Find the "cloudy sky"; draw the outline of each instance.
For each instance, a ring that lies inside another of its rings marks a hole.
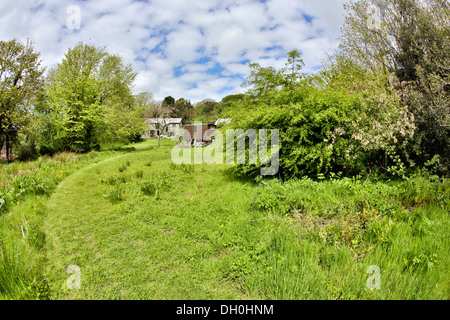
[[[122,55],[127,63],[131,63],[137,76],[133,93],[151,91],[159,101],[170,95],[177,99],[182,97],[194,103],[207,98],[211,98],[220,101],[224,96],[245,91],[241,86],[248,74],[250,62],[257,62],[264,66],[283,67],[286,60],[286,52],[295,49],[299,49],[306,65],[304,71],[310,73],[319,69],[326,52],[330,53],[338,44],[337,39],[344,14],[342,4],[346,0],[146,0],[89,0],[85,1],[37,0],[0,0],[0,40],[9,40],[16,38],[23,41],[31,37],[35,42],[36,50],[40,52],[45,65],[51,67],[60,62],[67,50],[81,41],[101,47],[106,46],[108,52]]]

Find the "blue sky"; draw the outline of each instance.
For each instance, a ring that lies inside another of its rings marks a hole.
[[[105,46],[110,53],[120,54],[132,66],[137,75],[134,88],[135,93],[146,91],[152,92],[158,101],[169,95],[177,99],[182,97],[194,103],[207,98],[219,101],[224,96],[245,91],[241,86],[249,72],[248,62],[257,62],[264,66],[282,67],[286,60],[286,53],[294,48],[300,50],[305,63],[304,72],[313,72],[319,69],[322,60],[339,45],[337,39],[343,16],[342,0],[208,0],[150,0],[146,1],[126,0],[97,0],[75,1],[47,0],[1,0],[0,5],[0,40],[8,40],[15,38],[24,41],[28,38],[34,39],[36,49],[40,51],[45,65],[51,67],[60,62],[67,50],[81,41],[101,47]],[[74,27],[74,12],[69,9],[73,4],[79,9],[80,28]]]

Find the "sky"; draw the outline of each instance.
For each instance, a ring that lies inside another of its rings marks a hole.
[[[287,52],[295,49],[299,50],[305,63],[303,72],[312,73],[320,69],[323,61],[338,45],[338,39],[344,13],[342,4],[345,0],[143,0],[87,0],[83,1],[39,0],[0,0],[0,40],[7,41],[16,38],[24,43],[28,37],[34,41],[36,51],[40,52],[43,63],[48,68],[55,67],[62,59],[67,51],[81,41],[99,47],[105,47],[109,53],[121,55],[137,74],[132,93],[151,92],[156,100],[162,100],[167,96],[186,99],[194,103],[206,99],[220,100],[227,95],[245,92],[246,88],[241,86],[250,72],[249,63],[258,63],[262,66],[282,68],[287,60]]]

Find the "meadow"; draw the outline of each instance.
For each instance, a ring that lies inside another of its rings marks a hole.
[[[392,181],[363,177],[314,180],[307,178],[280,182],[276,179],[244,179],[235,174],[231,165],[184,164],[176,165],[171,162],[172,141],[162,140],[159,148],[155,140],[151,139],[115,151],[93,152],[82,155],[63,153],[51,158],[41,158],[33,162],[2,165],[0,185],[1,222],[0,279],[0,299],[327,299],[448,299],[450,295],[449,254],[449,235],[450,182],[424,171],[407,179]],[[68,282],[72,274],[66,271],[71,264],[79,267],[79,289],[71,289]],[[373,275],[373,265],[380,272]]]

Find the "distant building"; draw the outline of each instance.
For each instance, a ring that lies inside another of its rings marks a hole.
[[[231,120],[233,119],[229,118],[225,118],[223,119],[218,119],[215,123],[216,127],[217,126],[221,124],[227,124],[231,123]]]
[[[184,140],[185,140],[192,144],[197,143],[208,144],[212,142],[211,135],[212,134],[204,134],[209,130],[214,130],[218,127],[216,125],[211,123],[212,124],[189,124],[184,126]]]
[[[176,131],[182,127],[182,118],[148,118],[144,123],[148,126],[145,132],[142,136],[142,138],[152,138],[161,135],[161,137],[171,137]]]

